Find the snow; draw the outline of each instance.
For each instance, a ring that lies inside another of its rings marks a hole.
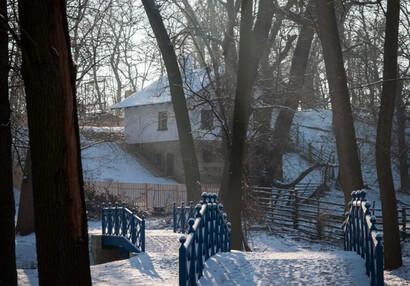
[[[286,234],[270,233],[263,231],[250,231],[249,243],[254,252],[240,252],[236,251],[215,255],[206,262],[203,276],[198,285],[370,285],[370,280],[365,274],[364,260],[354,252],[344,252],[339,248],[318,242],[314,243],[305,241],[295,232]],[[146,252],[129,259],[91,266],[93,285],[178,285],[178,251],[180,234],[176,234],[171,231],[169,218],[148,217],[146,221],[147,226],[146,237]],[[82,139],[89,147],[82,150],[84,176],[86,180],[103,181],[158,183],[175,183],[174,181],[153,176],[134,159],[122,150],[118,144],[105,142],[95,144]],[[18,285],[38,285],[36,243],[35,233],[27,236],[16,235],[16,259],[18,270]],[[306,138],[327,144],[327,131],[322,132],[310,127],[317,127],[328,130],[331,126],[327,112],[317,113],[311,112],[299,113],[295,118]],[[384,272],[386,285],[410,285],[410,245],[407,241],[402,244],[403,260],[404,266],[396,270]],[[308,167],[307,163],[295,154],[285,154],[283,169],[288,176],[286,180],[291,180]],[[101,221],[88,221],[89,235],[101,233]],[[369,164],[364,175],[367,183],[376,177],[374,165]],[[334,201],[343,201],[342,192],[333,189],[326,195]],[[314,171],[305,178],[305,182],[317,182],[320,178],[320,171]],[[379,201],[377,187],[372,185],[368,195],[370,201]],[[410,205],[410,196],[398,193],[398,199]],[[16,206],[18,209],[19,191],[15,189]]]
[[[158,80],[151,84],[145,88],[133,94],[119,103],[111,107],[113,109],[119,109],[128,107],[145,105],[156,104],[171,102],[171,97],[169,85],[168,76],[164,75]],[[187,71],[187,73],[182,75],[183,84],[186,91],[185,94],[187,97],[193,93],[197,93],[209,84],[209,80],[208,73],[206,69],[196,69],[191,71]]]
[[[144,168],[132,157],[123,150],[115,142],[101,142],[90,146],[82,150],[82,163],[84,175],[84,179],[88,181],[106,181],[119,182],[142,183],[152,183],[175,184],[174,180],[156,177],[149,172]]]
[[[204,275],[199,281],[199,285],[299,285],[370,285],[370,280],[365,274],[364,260],[354,252],[345,252],[337,248],[319,243],[315,244],[297,240],[293,237],[275,235],[271,235],[265,232],[256,231],[251,233],[251,245],[254,252],[243,252],[235,251],[217,254],[209,259],[205,264]],[[157,218],[147,219],[146,252],[129,259],[91,266],[93,285],[178,285],[178,258],[179,238],[181,234],[173,233],[170,228]],[[17,257],[19,285],[38,285],[35,251],[35,234],[24,237],[16,236],[17,252],[25,254]],[[385,271],[385,279],[386,285],[410,285],[410,261],[408,254],[404,262],[406,266],[394,271]],[[99,234],[101,221],[90,221],[89,226],[89,234]],[[159,225],[163,228],[157,229]]]

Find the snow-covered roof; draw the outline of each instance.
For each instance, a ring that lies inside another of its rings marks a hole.
[[[169,85],[168,76],[164,74],[161,78],[140,91],[136,92],[127,98],[111,107],[111,109],[117,109],[138,106],[156,104],[171,102],[171,97]],[[213,78],[213,71],[209,72],[206,68],[200,68],[202,69],[189,70],[185,73],[182,74],[182,78],[184,86],[185,94],[187,98],[193,94],[198,92],[204,88],[209,85],[209,75]]]

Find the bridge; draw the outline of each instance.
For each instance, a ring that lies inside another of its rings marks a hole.
[[[251,241],[254,251],[250,252],[229,251],[228,232],[223,232],[229,228],[221,207],[216,200],[216,196],[207,197],[195,207],[194,219],[189,219],[193,211],[188,207],[175,207],[173,216],[178,223],[168,230],[147,228],[145,232],[146,252],[141,252],[136,256],[129,259],[112,262],[113,267],[108,268],[103,265],[92,266],[93,285],[103,284],[109,278],[111,283],[124,284],[124,279],[132,281],[131,285],[282,285],[286,284],[303,285],[371,285],[384,285],[376,283],[369,269],[367,277],[365,265],[370,265],[366,257],[363,261],[361,250],[370,249],[354,230],[354,222],[353,213],[359,213],[359,205],[366,205],[362,193],[355,193],[344,227],[346,231],[345,249],[355,251],[345,251],[296,241],[287,237],[270,236],[265,232],[257,232]],[[217,246],[211,248],[204,243],[205,235],[201,239],[199,234],[210,233],[211,224],[218,234],[213,236]],[[205,216],[216,217],[218,212],[222,215],[218,223],[208,224],[209,228],[205,230],[206,225],[200,222]],[[112,217],[113,227],[110,236],[120,236],[123,225],[121,222],[115,223],[115,217]],[[193,264],[191,262],[201,253],[208,253],[209,257]],[[181,231],[189,232],[181,239]],[[375,242],[380,241],[375,233],[373,237]],[[122,213],[122,209],[117,206],[117,214]],[[107,226],[110,219],[104,221]],[[381,272],[374,272],[376,277]],[[106,227],[106,235],[110,229]],[[196,229],[203,229],[199,233]],[[209,249],[201,251],[197,249]]]

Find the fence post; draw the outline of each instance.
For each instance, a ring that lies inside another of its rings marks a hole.
[[[185,207],[185,205],[183,201],[181,203],[180,222],[181,220],[181,232],[184,233],[185,233],[186,225]]]
[[[294,210],[293,227],[296,229],[298,229],[298,206],[299,202],[298,193],[298,189],[295,189],[294,192]]]
[[[173,230],[175,234],[177,231],[177,211],[176,202],[173,202]]]
[[[308,144],[308,158],[310,163],[311,163],[313,158],[312,153],[312,145],[310,141]]]
[[[176,198],[174,198],[175,202],[177,200],[183,200],[179,198],[179,189],[177,184],[176,186]]]
[[[148,186],[146,182],[145,185],[145,207],[148,208]]]
[[[179,281],[180,281],[179,285],[182,286],[186,286],[187,278],[187,268],[186,249],[184,245],[186,238],[187,237],[183,236],[179,240],[181,244],[179,250]]]

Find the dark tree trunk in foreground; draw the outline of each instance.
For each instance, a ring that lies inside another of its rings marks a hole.
[[[200,175],[191,128],[189,116],[184,92],[182,79],[174,49],[156,4],[154,0],[142,0],[142,2],[163,57],[168,76],[173,106],[176,120],[185,176],[185,181],[187,188],[187,201],[198,201],[201,197]]]
[[[19,11],[23,57],[22,71],[26,94],[32,167],[33,190],[39,285],[91,285],[91,279],[89,263],[87,225],[81,162],[76,104],[75,83],[75,72],[71,56],[65,2],[61,0],[20,0]]]
[[[400,80],[397,84],[396,101],[395,106],[396,104],[397,127],[398,147],[399,159],[399,163],[400,181],[401,185],[400,187],[401,191],[408,193],[410,192],[410,180],[408,171],[409,167],[407,160],[407,155],[409,151],[406,144],[406,106],[403,100],[403,88],[404,82]]]
[[[29,234],[35,232],[34,210],[33,195],[32,170],[31,172],[31,159],[30,150],[28,150],[26,156],[25,164],[24,169],[24,175],[22,179],[21,187],[20,192],[20,197],[18,213],[16,228],[16,233],[24,236]]]
[[[7,16],[6,12],[7,8],[7,0],[1,0],[0,5],[0,13],[2,18],[0,21],[0,224],[1,228],[0,235],[0,285],[17,285],[17,279],[15,255],[15,204],[13,190],[12,161],[12,151],[11,146],[12,142],[11,135],[10,106],[8,96],[8,73],[9,69],[8,54]]]
[[[384,52],[384,64],[382,93],[377,132],[376,147],[376,166],[380,192],[380,196],[382,207],[384,242],[384,264],[386,269],[394,269],[399,268],[402,264],[401,250],[399,232],[396,198],[391,167],[391,156],[390,152],[391,144],[392,123],[395,104],[395,99],[397,87],[397,62],[398,40],[398,33],[400,6],[400,1],[396,0],[389,0],[387,6]]]
[[[318,16],[318,23],[319,35],[321,40],[331,101],[333,117],[333,122],[341,179],[342,187],[346,206],[350,199],[352,191],[358,190],[363,188],[363,182],[361,168],[358,154],[356,137],[354,129],[353,120],[345,71],[334,7],[333,0],[317,0]]]
[[[244,250],[244,241],[241,220],[243,189],[242,181],[243,175],[243,165],[245,150],[245,145],[249,113],[250,99],[261,55],[264,48],[271,24],[273,13],[273,8],[270,1],[266,0],[260,1],[258,10],[258,14],[254,30],[252,30],[253,20],[252,11],[253,1],[247,0],[242,1],[241,12],[239,55],[238,75],[234,108],[232,138],[229,156],[230,165],[227,190],[222,189],[224,206],[227,213],[232,224],[232,249]]]
[[[266,164],[267,166],[267,181],[264,185],[271,185],[273,179],[282,179],[282,161],[284,152],[288,144],[288,140],[294,115],[302,95],[305,77],[312,41],[313,41],[314,31],[311,27],[306,26],[302,26],[297,42],[295,50],[293,55],[287,92],[287,97],[283,108],[276,119],[275,126],[272,138],[273,142],[273,148],[269,151]],[[305,14],[309,15],[309,14],[313,13],[314,5],[314,0],[310,0]]]

